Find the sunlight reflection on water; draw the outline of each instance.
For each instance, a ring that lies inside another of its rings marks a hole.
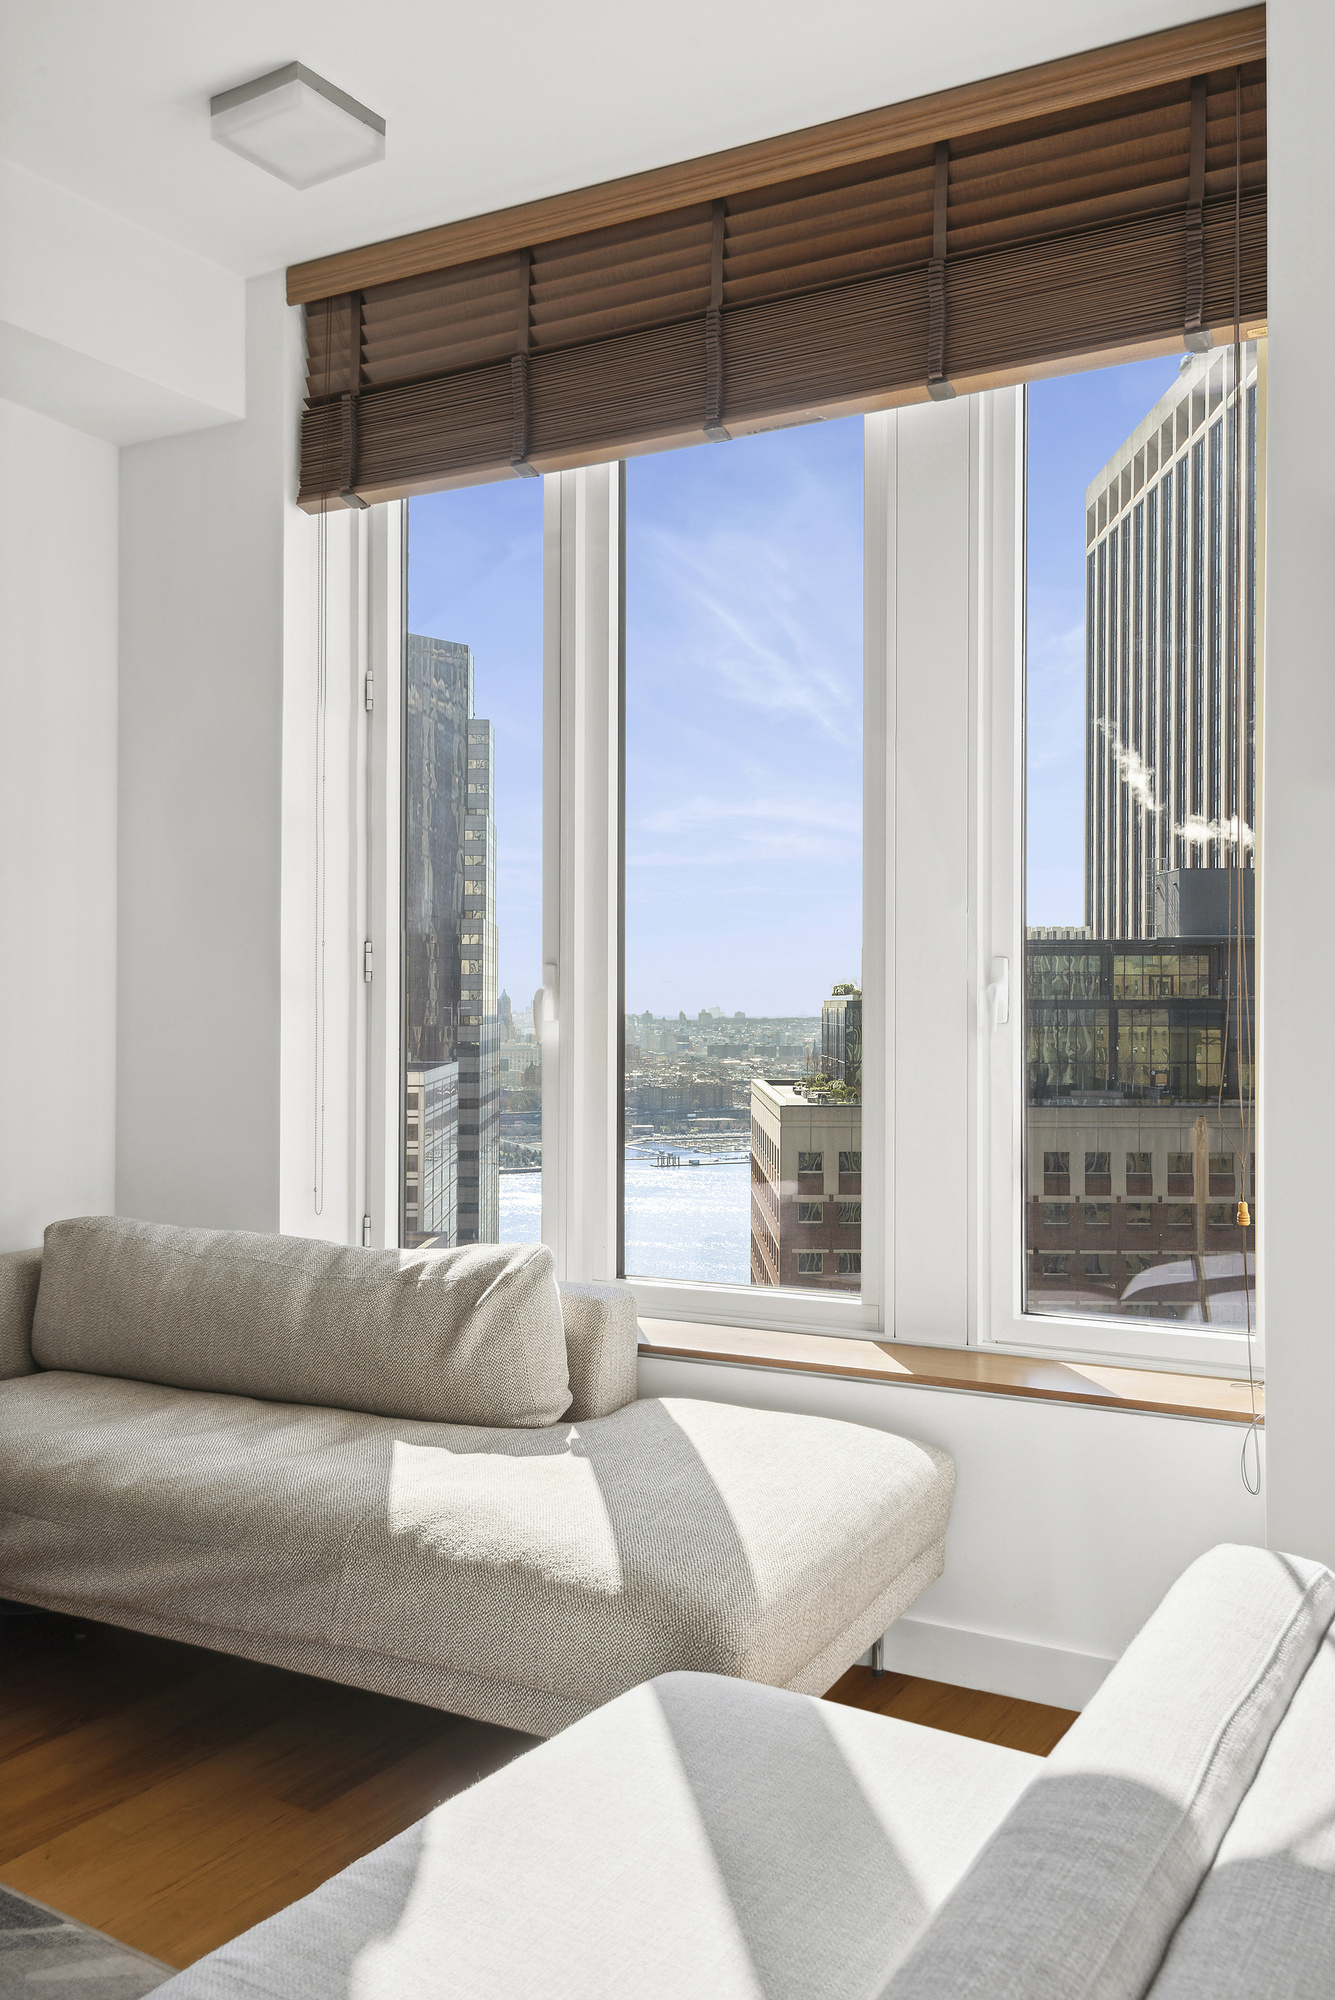
[[[750,1164],[744,1162],[661,1169],[646,1161],[626,1162],[626,1269],[631,1274],[701,1282],[749,1284]],[[500,1241],[520,1243],[540,1240],[540,1178],[539,1174],[505,1174],[500,1177]]]

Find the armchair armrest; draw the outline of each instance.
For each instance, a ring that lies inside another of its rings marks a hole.
[[[31,1349],[32,1328],[41,1269],[41,1249],[0,1252],[0,1381],[37,1372]]]
[[[581,1421],[610,1414],[637,1399],[638,1323],[634,1295],[623,1285],[562,1283],[558,1286],[562,1307],[572,1399],[565,1421]]]

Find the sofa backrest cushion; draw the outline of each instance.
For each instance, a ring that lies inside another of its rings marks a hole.
[[[636,1400],[639,1329],[635,1297],[626,1285],[562,1283],[559,1288],[564,1320],[566,1348],[572,1401],[566,1415],[568,1421],[581,1422],[609,1415]]]
[[[1335,1613],[1335,1577],[1321,1565],[1254,1548],[1225,1545],[1204,1555],[1180,1577],[885,1988],[888,2000],[1141,2000]]]
[[[550,1249],[534,1245],[479,1245],[444,1251],[376,1251],[284,1236],[188,1229],[100,1217],[59,1222],[47,1227],[33,1331],[33,1353],[38,1366],[418,1420],[532,1429],[558,1421],[570,1403],[563,1320]]]
[[[1258,1772],[1228,1828],[1214,1862],[1177,1931],[1151,1991],[1151,2000],[1326,2000],[1335,1990],[1335,1637],[1328,1633],[1271,1741]]]
[[[41,1265],[41,1251],[25,1250],[0,1254],[0,1380],[10,1379],[35,1372],[31,1349],[31,1333]]]

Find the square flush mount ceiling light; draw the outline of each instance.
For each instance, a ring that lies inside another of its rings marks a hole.
[[[212,136],[220,143],[300,191],[385,158],[385,120],[299,63],[294,63],[211,98]]]

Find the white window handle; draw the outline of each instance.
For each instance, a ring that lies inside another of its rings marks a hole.
[[[994,1032],[1009,1022],[1009,960],[1005,957],[995,957],[992,962],[992,979],[986,988],[986,999],[991,1027]]]
[[[535,1039],[541,1041],[547,1028],[555,1028],[558,1018],[556,988],[556,965],[550,964],[544,966],[545,984],[536,990],[533,1001],[533,1022]]]

